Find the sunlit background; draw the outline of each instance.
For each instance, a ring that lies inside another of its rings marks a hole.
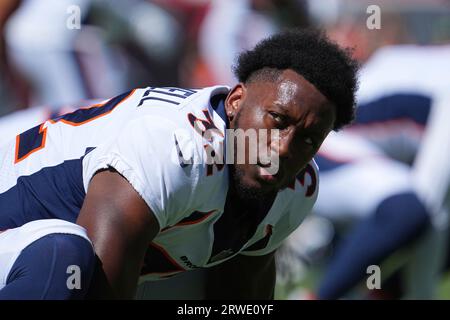
[[[379,96],[415,91],[430,98],[432,108],[441,92],[450,91],[450,1],[442,0],[210,0],[0,0],[0,117],[0,137],[7,137],[90,99],[109,98],[136,87],[157,86],[175,86],[193,88],[218,84],[235,85],[232,67],[238,53],[255,45],[259,40],[286,28],[322,27],[339,44],[350,47],[363,68],[358,99],[360,105],[374,102],[373,91]],[[403,243],[386,251],[376,264],[381,270],[381,290],[367,289],[367,273],[338,297],[346,299],[398,299],[405,298],[450,299],[450,277],[448,273],[447,248],[448,238],[445,206],[434,202],[423,195],[423,201],[431,216],[431,226],[425,226]],[[339,244],[361,223],[376,212],[377,204],[359,209],[337,210],[337,206],[345,206],[329,188],[313,213],[281,249],[278,255],[277,299],[316,299]],[[414,175],[415,165],[429,122],[417,123],[417,118],[406,119],[410,113],[403,110],[402,120],[386,126],[355,126],[347,131],[373,146],[377,154],[401,164]],[[346,182],[338,177],[324,178],[323,183],[336,186],[334,190],[346,189]],[[337,144],[337,156],[354,157],[353,151],[342,151]],[[449,186],[444,184],[436,193],[443,193],[444,200]],[[354,193],[352,197],[360,199],[364,190],[360,194]],[[353,259],[348,259],[348,269],[352,268]],[[391,178],[386,170],[386,182]],[[382,174],[373,179],[385,179]],[[326,158],[328,149],[321,154]],[[442,174],[437,168],[436,177]]]

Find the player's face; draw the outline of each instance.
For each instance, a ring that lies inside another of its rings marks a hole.
[[[259,158],[256,164],[249,160],[249,147],[245,148],[246,156],[244,164],[238,164],[236,151],[234,165],[230,166],[237,191],[245,198],[258,198],[285,188],[294,180],[296,175],[303,169],[316,153],[325,138],[332,128],[335,120],[335,106],[309,82],[292,70],[284,70],[278,80],[271,82],[256,81],[247,85],[240,84],[233,88],[226,100],[226,109],[230,122],[230,129],[256,130],[267,129],[267,138],[263,142],[262,136],[258,134],[258,146],[262,143],[266,144],[266,148],[279,157],[278,170],[276,174],[267,174],[267,161],[263,161]],[[278,129],[279,137],[276,142],[271,140],[270,129]]]

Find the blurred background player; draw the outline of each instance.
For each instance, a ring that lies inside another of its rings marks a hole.
[[[287,27],[306,27],[309,23],[305,1],[289,0],[232,0],[228,1],[212,0],[199,31],[198,41],[199,53],[212,79],[217,82],[231,84],[236,80],[229,66],[234,64],[236,56],[240,51],[249,49],[262,39]],[[219,34],[221,41],[216,41]]]
[[[4,35],[5,26],[11,15],[18,6],[20,2],[19,0],[5,0],[0,3],[0,116],[5,114],[14,110],[14,106],[20,104],[27,105],[27,102],[18,100],[19,93],[17,92],[21,87],[7,56],[6,44]]]
[[[334,253],[318,289],[318,297],[324,299],[335,299],[343,296],[353,287],[368,276],[366,272],[368,266],[381,264],[388,257],[406,246],[410,249],[408,269],[401,289],[394,292],[384,291],[386,298],[406,297],[413,298],[434,298],[445,254],[445,231],[447,227],[447,214],[430,207],[423,198],[421,189],[433,190],[437,186],[429,180],[427,186],[417,183],[413,165],[425,129],[433,130],[434,125],[427,122],[430,109],[443,102],[437,102],[448,89],[450,82],[449,75],[440,71],[449,68],[450,46],[417,46],[412,43],[427,43],[445,40],[449,37],[430,27],[417,34],[417,20],[411,21],[412,17],[433,15],[433,5],[417,2],[413,4],[378,2],[382,9],[382,29],[370,31],[365,24],[367,3],[343,2],[340,7],[342,16],[338,22],[328,29],[338,42],[355,45],[354,55],[362,61],[369,59],[361,70],[356,123],[343,131],[327,138],[317,158],[323,183],[315,210],[317,214],[328,218],[338,227],[344,223],[352,225]],[[446,193],[446,186],[442,184],[435,193]],[[446,139],[444,135],[434,141],[437,146]],[[434,19],[441,17],[442,11],[435,11]],[[387,278],[393,271],[387,271],[383,276]],[[383,264],[382,271],[392,269]],[[436,4],[437,10],[446,8]],[[414,243],[421,235],[422,241]],[[411,45],[391,45],[404,43]],[[384,289],[390,285],[385,282]],[[424,259],[425,252],[429,255]],[[435,180],[439,180],[435,173]]]
[[[336,298],[350,287],[350,279],[355,279],[353,284],[365,277],[367,267],[374,264],[380,264],[388,255],[406,245],[425,231],[429,221],[435,222],[432,228],[444,229],[446,224],[445,217],[425,206],[420,195],[416,190],[412,167],[427,121],[430,109],[434,107],[440,92],[445,92],[435,83],[450,84],[450,79],[447,75],[435,72],[449,63],[450,47],[434,48],[404,46],[380,49],[361,71],[361,85],[356,123],[342,133],[328,140],[317,159],[322,169],[324,185],[321,194],[322,199],[316,207],[316,212],[334,219],[361,220],[346,237],[332,261],[319,290],[319,297],[328,298]],[[418,297],[432,297],[430,290],[422,290]],[[436,189],[435,184],[428,184],[427,189]],[[411,69],[410,64],[421,66]],[[438,249],[431,251],[437,256]],[[433,80],[428,87],[429,78]]]
[[[192,40],[189,32],[183,33],[183,28],[194,29],[196,16],[200,17],[206,2],[174,1],[148,1],[144,0],[108,1],[101,0],[51,1],[22,0],[16,2],[16,7],[9,10],[4,26],[5,49],[8,57],[8,66],[26,82],[25,89],[16,94],[23,105],[49,105],[54,106],[73,103],[85,99],[111,96],[133,87],[144,86],[150,82],[157,86],[170,85],[179,85],[180,64],[183,60],[181,55],[184,49]]]
[[[149,83],[158,86],[200,87],[220,82],[232,85],[234,81],[230,67],[236,54],[244,49],[248,49],[261,39],[286,27],[306,25],[305,2],[293,0],[237,0],[230,1],[182,0],[86,0],[68,1],[8,0],[9,5],[3,5],[0,27],[4,39],[5,65],[16,81],[4,82],[11,89],[1,108],[12,105],[26,106],[33,105],[56,105],[75,103],[83,99],[90,99],[114,95],[130,88],[145,86]],[[222,42],[215,41],[217,34],[221,35]],[[74,22],[80,23],[79,29]]]

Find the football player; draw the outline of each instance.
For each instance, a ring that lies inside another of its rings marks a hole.
[[[0,261],[7,268],[0,268],[0,298],[77,298],[85,296],[105,298],[130,298],[134,296],[139,276],[143,274],[146,279],[163,279],[188,270],[223,265],[208,276],[209,298],[273,298],[275,277],[274,252],[284,239],[298,226],[314,204],[318,190],[317,168],[312,158],[329,132],[348,124],[353,116],[357,65],[343,49],[328,40],[322,32],[297,30],[284,32],[264,40],[253,49],[240,55],[235,71],[240,82],[232,88],[217,86],[202,89],[160,88],[151,87],[133,90],[101,103],[47,121],[24,132],[0,149],[0,230]],[[221,156],[235,151],[237,137],[226,139],[239,128],[245,132],[262,129],[279,133],[264,139],[258,134],[255,145],[266,148],[279,169],[272,173],[266,161],[259,157],[251,163],[249,148],[245,148],[244,161],[237,160],[243,155],[236,152],[224,163]],[[96,263],[93,271],[93,252],[89,239],[95,251]],[[81,281],[73,280],[77,270]]]

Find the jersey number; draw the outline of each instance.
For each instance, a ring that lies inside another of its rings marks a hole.
[[[87,108],[82,108],[75,111],[48,121],[51,125],[59,121],[72,126],[78,126],[89,122],[106,115],[112,111],[121,103],[133,94],[135,90],[132,90],[109,100],[105,103],[97,104]],[[44,123],[19,134],[16,138],[15,164],[25,159],[30,155],[35,152],[45,148],[47,130]],[[143,97],[138,105],[139,108],[145,101],[152,100],[158,100],[177,105],[184,99],[197,92],[196,90],[175,88],[170,87],[164,88],[156,88],[152,87],[145,91]],[[162,96],[167,98],[162,98]]]
[[[87,108],[83,108],[56,118],[47,121],[52,124],[60,122],[73,126],[79,126],[99,118],[108,114],[116,107],[134,93],[134,89],[133,91],[125,93],[109,100],[105,103],[97,104]],[[46,143],[47,128],[43,126],[46,124],[43,123],[24,132],[16,136],[15,164],[25,159],[31,154],[44,148]]]

